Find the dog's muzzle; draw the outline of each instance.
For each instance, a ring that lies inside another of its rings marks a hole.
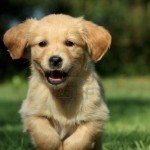
[[[60,84],[65,81],[68,76],[69,75],[65,72],[59,69],[62,67],[63,60],[60,56],[56,55],[52,55],[54,56],[50,57],[49,61],[49,65],[52,70],[48,72],[45,73],[47,79],[50,84],[56,85]]]
[[[56,56],[52,56],[49,60],[49,65],[51,69],[50,70],[48,69],[47,71],[43,71],[46,69],[43,69],[43,68],[39,61],[35,60],[33,60],[33,61],[38,68],[43,72],[44,72],[46,78],[49,83],[53,85],[58,85],[64,82],[64,80],[65,82],[68,76],[69,76],[69,72],[72,70],[70,69],[67,71],[65,71],[61,69],[62,63],[63,61],[61,57]]]

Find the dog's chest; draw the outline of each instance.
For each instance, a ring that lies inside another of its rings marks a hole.
[[[56,131],[59,135],[62,140],[66,139],[69,136],[75,131],[80,122],[81,118],[79,114],[80,110],[80,105],[81,99],[69,99],[69,102],[68,99],[65,101],[59,101],[56,99],[52,101],[50,99],[49,102],[50,102],[48,106],[51,106],[46,110],[50,110],[50,112],[48,111],[50,113],[47,113],[48,118],[50,118],[50,121],[52,125]]]
[[[52,125],[56,131],[59,135],[62,141],[63,140],[64,140],[68,137],[75,131],[77,126],[74,121],[72,122],[73,121],[68,121],[66,124],[61,122],[56,121],[53,117],[50,121]]]

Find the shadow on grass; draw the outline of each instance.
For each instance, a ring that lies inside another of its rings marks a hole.
[[[150,147],[150,138],[149,134],[150,134],[149,130],[150,128],[147,128],[150,120],[149,113],[150,115],[150,100],[148,99],[139,99],[126,98],[122,99],[108,99],[107,103],[110,110],[110,117],[108,131],[106,130],[104,137],[103,136],[104,142],[104,149],[109,150],[113,148],[113,150],[148,150]]]
[[[9,100],[11,101],[6,100],[8,101],[0,100],[0,125],[1,127],[6,125],[9,124],[14,125],[19,123],[20,121],[20,117],[18,112],[20,108],[21,104],[21,102],[16,102]]]
[[[150,100],[148,99],[136,99],[128,98],[124,98],[122,99],[108,99],[107,102],[108,106],[110,110],[110,115],[112,119],[116,119],[116,120],[121,118],[122,117],[128,117],[128,118],[136,116],[136,115],[141,116],[146,116],[144,115],[150,113],[150,109],[149,111],[150,105]]]
[[[22,130],[22,126],[21,119],[18,112],[20,108],[21,104],[21,102],[15,102],[10,100],[9,102],[8,100],[6,101],[0,100],[0,149],[3,150],[34,150],[33,146],[31,144],[30,139],[28,135],[23,133]]]
[[[35,150],[31,143],[29,135],[22,133],[22,131],[20,130],[16,131],[15,129],[14,131],[2,130],[4,131],[0,131],[0,149],[3,150]]]

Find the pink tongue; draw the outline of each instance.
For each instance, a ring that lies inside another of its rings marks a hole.
[[[59,77],[52,77],[54,78],[49,77],[50,80],[54,82],[60,82],[62,79]]]

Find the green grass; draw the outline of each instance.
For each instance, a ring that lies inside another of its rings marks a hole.
[[[22,127],[20,117],[18,112],[21,105],[21,99],[22,101],[25,97],[27,90],[27,85],[26,83],[21,81],[19,78],[16,77],[10,82],[0,84],[0,150],[33,150],[33,148],[30,142],[30,140],[27,134],[24,134],[22,131]]]
[[[106,150],[150,150],[150,77],[127,78],[119,77],[117,78],[107,78],[102,80],[105,88],[106,94],[106,99],[108,106],[110,110],[110,118],[105,127],[105,131],[103,137],[103,149]],[[4,83],[0,85],[0,150],[34,150],[33,146],[31,145],[29,135],[22,133],[22,126],[19,114],[18,113],[19,107],[20,109],[22,99],[26,97],[25,96],[27,91],[27,83],[16,77],[10,82]]]
[[[103,140],[104,140],[103,144],[104,150],[150,150],[150,77],[127,78],[126,78],[121,78],[105,79],[103,83],[106,91],[106,97],[109,109],[110,109],[110,118],[105,127],[105,132]]]

